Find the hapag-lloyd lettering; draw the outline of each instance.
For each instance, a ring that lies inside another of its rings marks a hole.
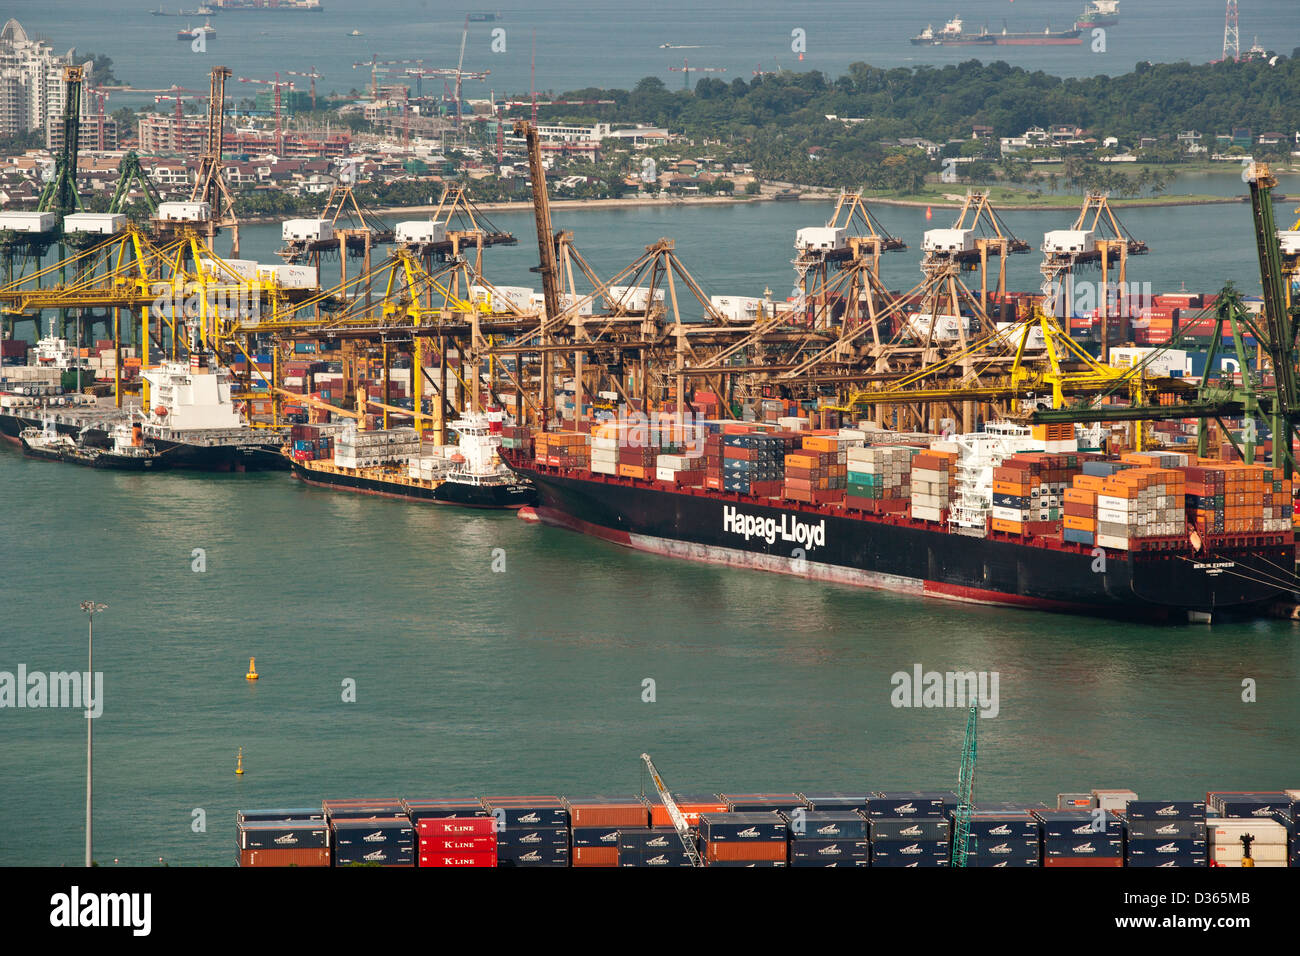
[[[773,545],[778,539],[796,544],[809,550],[826,544],[826,530],[824,518],[815,524],[801,521],[796,515],[784,514],[779,518],[758,516],[743,513],[733,506],[723,506],[723,531],[743,536],[746,541],[756,537]]]

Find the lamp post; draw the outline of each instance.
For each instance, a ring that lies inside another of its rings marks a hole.
[[[85,866],[89,868],[92,864],[92,813],[93,719],[89,705],[86,712],[87,726],[86,802],[86,829]],[[86,679],[83,683],[83,703],[87,703],[85,686],[93,680],[93,619],[94,615],[107,609],[107,605],[90,601],[82,601],[80,607],[88,616],[88,668]]]

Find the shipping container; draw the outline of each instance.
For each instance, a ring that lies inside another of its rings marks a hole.
[[[329,867],[331,862],[331,850],[326,847],[316,848],[272,849],[246,849],[239,852],[239,867]]]
[[[947,842],[951,836],[951,826],[949,820],[939,817],[927,817],[895,818],[875,817],[870,820],[870,838],[873,843],[881,841],[928,842]]]
[[[788,822],[777,812],[729,813],[723,814],[706,813],[700,815],[700,835],[707,843],[729,842],[786,841],[788,833]]]

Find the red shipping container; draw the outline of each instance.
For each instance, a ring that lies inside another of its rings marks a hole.
[[[495,840],[495,817],[451,817],[449,818],[423,818],[418,821],[417,829],[420,837],[452,837],[491,836]]]
[[[619,847],[574,847],[572,865],[576,867],[615,867],[619,865]]]
[[[489,853],[463,853],[449,854],[427,853],[421,852],[418,858],[417,865],[421,867],[452,868],[488,868],[497,866],[497,856],[495,851]]]
[[[439,836],[419,836],[419,848],[422,853],[453,854],[496,852],[497,839],[495,834],[459,837]]]

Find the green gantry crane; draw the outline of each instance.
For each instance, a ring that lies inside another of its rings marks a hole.
[[[37,209],[41,212],[56,212],[63,216],[83,210],[76,183],[79,143],[81,94],[84,76],[83,67],[67,66],[63,72],[65,88],[65,100],[63,122],[63,143],[55,164],[54,175],[42,190]]]
[[[952,867],[966,867],[969,852],[975,849],[975,842],[970,835],[970,821],[972,813],[974,793],[974,781],[977,753],[977,736],[978,702],[972,701],[968,718],[959,773],[957,810],[955,820]]]

